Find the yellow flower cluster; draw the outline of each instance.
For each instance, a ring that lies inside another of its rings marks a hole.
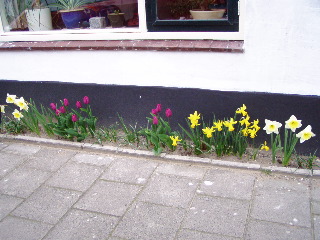
[[[21,114],[23,113],[19,112],[23,110],[28,111],[29,107],[28,108],[28,103],[25,101],[23,97],[18,98],[16,97],[18,96],[14,95],[7,94],[6,102],[8,103],[12,103],[19,107],[20,109],[20,111],[16,109],[14,110],[12,114],[14,117],[15,118],[19,120],[24,116]],[[4,105],[2,105],[1,108],[1,112],[4,112]]]
[[[250,136],[251,138],[255,138],[257,135],[257,133],[260,129],[259,125],[258,127],[259,121],[258,119],[253,121],[254,122],[250,122],[250,117],[246,111],[246,105],[242,104],[244,105],[242,107],[237,109],[236,112],[238,114],[242,114],[242,116],[243,116],[239,122],[241,126],[245,126],[245,128],[241,130],[243,135],[246,136]]]
[[[194,114],[189,114],[191,115],[187,118],[190,120],[191,124],[191,128],[195,128],[195,127],[200,125],[198,122],[200,118],[200,112],[199,115],[197,111],[195,111]]]
[[[172,141],[172,146],[177,146],[178,142],[183,140],[178,138],[180,137],[176,136],[170,136],[170,138]]]

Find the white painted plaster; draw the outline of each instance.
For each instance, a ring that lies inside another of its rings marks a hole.
[[[232,91],[248,91],[310,95],[320,95],[319,81],[320,77],[320,43],[320,0],[246,0],[245,35],[245,53],[174,52],[134,51],[27,51],[20,52],[14,51],[0,52],[0,79],[28,81],[55,81],[87,83],[150,86],[182,87]]]

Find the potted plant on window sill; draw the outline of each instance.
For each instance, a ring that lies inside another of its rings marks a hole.
[[[192,14],[193,19],[198,20],[218,19],[222,18],[225,12],[225,9],[214,9],[210,8],[210,5],[213,4],[219,4],[220,2],[220,0],[194,0],[199,2],[199,9],[194,9],[190,10],[191,16]]]
[[[118,10],[115,10],[114,13],[108,14],[108,18],[110,21],[110,25],[111,23],[112,28],[119,28],[124,26],[124,20],[125,22],[124,13],[122,13]]]
[[[34,0],[31,4],[31,6],[25,10],[26,17],[29,31],[41,31],[52,30],[52,23],[51,12],[49,8],[50,7],[45,7],[41,5],[41,0]]]
[[[82,7],[82,6],[88,3],[88,0],[56,0],[56,3],[51,4],[48,6],[55,7],[56,7],[60,9],[59,11],[61,15],[63,22],[68,29],[78,28],[80,27],[82,23],[86,18],[84,11],[86,9]]]

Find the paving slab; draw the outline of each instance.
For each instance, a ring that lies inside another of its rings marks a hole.
[[[22,164],[27,158],[26,156],[21,156],[8,153],[0,152],[0,178],[7,174],[12,170]]]
[[[4,195],[0,195],[0,221],[13,210],[24,200],[21,198],[14,197],[12,196]]]
[[[68,240],[72,239],[76,240],[85,239],[97,239],[102,240],[107,239],[110,233],[116,225],[119,219],[118,217],[104,215],[102,214],[89,212],[78,210],[73,209],[68,213],[44,239],[45,240]]]
[[[170,206],[179,207],[187,207],[194,195],[198,185],[198,180],[192,179],[187,179],[182,177],[165,175],[159,174],[155,174],[149,181],[146,187],[141,194],[139,200]]]
[[[100,166],[108,166],[116,159],[112,156],[110,156],[98,154],[79,153],[72,158],[72,160],[79,163],[83,163]]]
[[[216,234],[212,234],[203,232],[201,232],[187,229],[183,229],[178,233],[177,240],[238,240],[236,239],[240,240],[240,238],[237,238],[220,235]]]
[[[139,202],[131,207],[114,231],[113,236],[134,240],[151,240],[149,239],[158,240],[164,239],[169,240],[174,239],[177,230],[178,230],[184,215],[184,210],[179,209],[171,207],[162,206],[143,202]]]
[[[122,216],[130,205],[141,189],[140,186],[114,182],[99,181],[94,184],[76,204],[75,207],[83,210],[87,210],[118,216]]]
[[[191,178],[196,179],[202,179],[205,173],[208,168],[192,166],[184,164],[185,165],[180,164],[176,164],[162,163],[157,167],[156,172],[166,174],[174,175],[178,176]]]
[[[3,152],[7,152],[8,153],[22,155],[22,156],[29,155],[27,156],[32,155],[38,152],[41,148],[40,146],[36,145],[25,144],[19,143],[13,143],[6,147],[7,148],[2,149]]]
[[[312,212],[313,214],[317,214],[320,215],[320,201],[313,201],[312,204]]]
[[[293,226],[276,223],[253,220],[249,222],[248,227],[248,231],[245,238],[247,240],[293,240],[312,239],[312,232],[311,228],[304,228]]]
[[[52,227],[52,225],[47,224],[19,218],[13,217],[7,217],[1,222],[0,223],[0,239],[3,240],[38,240],[42,239],[45,235]]]
[[[98,166],[92,166],[84,164],[78,164],[73,162],[65,165],[46,182],[47,185],[63,188],[80,191],[86,191],[93,183],[102,173],[104,169]]]
[[[0,181],[0,193],[11,195],[24,198],[28,197],[29,195],[33,193],[35,189],[36,189],[50,177],[51,173],[42,171],[40,170],[22,167],[18,167],[20,168],[14,170],[7,175],[2,179]]]
[[[152,173],[158,164],[151,161],[132,158],[120,158],[115,161],[106,171],[101,178],[106,180],[124,182],[136,184],[145,184]]]
[[[250,200],[252,195],[252,191],[255,180],[254,176],[237,171],[228,171],[217,169],[211,169],[205,176],[201,184],[200,191],[207,195],[239,199]]]
[[[320,179],[312,179],[311,182],[311,195],[313,200],[315,200],[320,201]]]
[[[253,202],[253,208],[251,213],[251,217],[261,220],[305,227],[311,227],[310,204],[309,200],[310,198],[310,192],[307,183],[301,182],[276,179],[271,179],[262,179],[255,185],[255,194]]]
[[[242,238],[244,234],[245,228],[249,207],[249,201],[240,200],[234,199],[220,198],[208,196],[196,196],[189,210],[182,226],[184,228],[211,233],[220,234],[225,236]]]
[[[43,187],[37,191],[33,194],[24,202],[17,208],[12,212],[12,215],[18,216],[39,221],[51,224],[56,224],[59,220],[78,199],[80,197],[81,193],[69,190],[55,188],[49,187]]]
[[[320,240],[320,215],[314,215],[314,232],[315,240]]]
[[[8,146],[8,144],[1,142],[0,143],[0,150]]]
[[[76,151],[66,150],[58,148],[50,148],[44,147],[41,149],[36,153],[26,162],[24,166],[29,167],[35,168],[46,171],[50,171],[52,172],[56,171],[64,164],[73,156],[76,154]]]

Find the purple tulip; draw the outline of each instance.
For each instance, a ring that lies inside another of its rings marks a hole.
[[[72,116],[72,121],[75,122],[79,119],[77,117],[74,113]]]
[[[64,106],[68,106],[69,104],[69,103],[68,99],[64,98],[63,103],[64,101]]]
[[[82,105],[80,101],[77,101],[76,104],[76,106],[78,109],[83,107],[82,106]]]
[[[54,103],[50,103],[50,107],[54,112],[56,109],[56,104]]]
[[[157,104],[157,107],[156,108],[158,113],[161,112],[162,109],[162,105],[161,104]]]
[[[62,106],[59,108],[59,112],[63,114],[64,113],[66,112],[65,108],[66,107]]]
[[[153,124],[156,125],[158,124],[158,119],[155,115],[153,118]]]
[[[90,102],[90,100],[88,96],[85,96],[83,99],[83,103],[85,104],[89,104]]]
[[[169,109],[166,109],[165,113],[167,118],[171,117],[172,116],[172,112],[171,109],[167,108]]]

